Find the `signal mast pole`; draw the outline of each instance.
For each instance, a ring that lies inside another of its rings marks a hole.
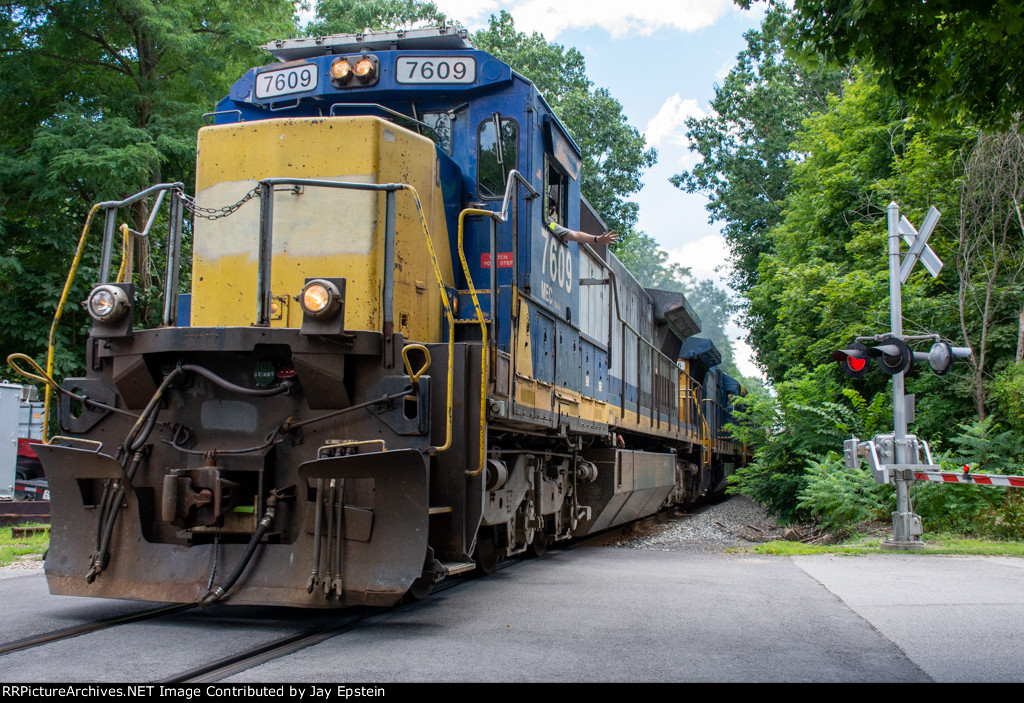
[[[899,226],[900,222],[899,207],[895,202],[891,202],[887,207],[891,335],[898,339],[903,339],[902,320],[900,236]],[[923,544],[919,537],[912,534],[911,526],[914,516],[911,509],[909,497],[909,488],[913,471],[897,470],[894,477],[897,496],[897,508],[893,516],[893,536],[890,545],[897,548],[915,548]],[[894,449],[896,464],[905,466],[918,462],[907,439],[908,417],[904,384],[904,371],[892,376],[894,419]],[[909,479],[905,477],[907,473],[911,474]]]
[[[923,548],[921,518],[912,512],[909,493],[910,482],[918,480],[1024,487],[1024,477],[1012,476],[971,475],[965,465],[963,474],[941,471],[941,465],[935,465],[926,441],[908,433],[908,424],[912,419],[912,396],[905,396],[905,374],[915,361],[927,361],[933,372],[941,376],[949,371],[955,359],[970,356],[971,348],[954,346],[936,334],[903,336],[901,289],[917,262],[921,262],[933,277],[938,276],[944,264],[926,244],[940,217],[939,211],[931,206],[918,231],[905,217],[900,218],[898,205],[892,201],[887,207],[888,247],[890,282],[890,331],[889,335],[859,336],[844,349],[834,351],[831,356],[851,378],[861,378],[867,372],[867,361],[873,357],[883,372],[892,377],[893,391],[894,433],[890,435],[877,434],[872,440],[862,441],[855,437],[843,442],[845,463],[848,469],[857,469],[862,459],[867,460],[873,478],[880,483],[895,483],[898,507],[892,514],[893,536],[882,543],[883,548],[907,550]],[[907,342],[931,339],[933,344],[928,353],[912,351]],[[911,247],[901,262],[900,241],[901,235]],[[874,342],[873,348],[863,342]]]

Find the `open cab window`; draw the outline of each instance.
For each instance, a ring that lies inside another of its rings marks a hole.
[[[559,169],[555,162],[549,155],[545,155],[544,208],[544,225],[554,222],[567,227],[568,203],[568,176]]]

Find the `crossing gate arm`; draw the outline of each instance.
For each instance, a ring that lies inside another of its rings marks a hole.
[[[923,471],[914,470],[913,475],[915,480],[942,483],[953,483],[1024,488],[1024,476],[1013,476],[994,474],[972,474],[968,472],[948,472],[927,470]]]
[[[907,439],[915,449],[915,453],[922,462],[914,464],[882,463],[887,454],[876,445],[876,440],[885,440],[892,436],[881,435],[872,440],[862,441],[855,437],[844,441],[844,457],[847,468],[857,468],[861,459],[867,460],[873,478],[880,483],[889,483],[890,479],[902,472],[901,478],[939,483],[953,483],[1007,487],[1024,488],[1024,476],[972,473],[968,471],[958,472],[942,471],[942,466],[934,464],[927,442],[907,434]]]

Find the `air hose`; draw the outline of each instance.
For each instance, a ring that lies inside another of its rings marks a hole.
[[[271,525],[276,515],[277,505],[282,498],[282,491],[278,489],[271,490],[266,502],[266,511],[259,524],[258,528],[250,540],[243,556],[224,583],[204,596],[200,602],[201,607],[205,607],[214,603],[222,598],[230,590],[246,568],[265,534]]]

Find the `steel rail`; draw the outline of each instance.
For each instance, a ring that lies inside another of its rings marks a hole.
[[[57,641],[70,638],[119,625],[142,621],[197,607],[197,604],[175,604],[130,614],[65,628],[9,642],[0,646],[0,655],[22,650]]]

